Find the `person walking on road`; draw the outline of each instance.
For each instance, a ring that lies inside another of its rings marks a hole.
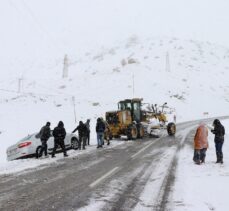
[[[48,157],[47,148],[47,142],[51,135],[50,132],[51,132],[50,129],[50,124],[51,126],[50,122],[47,122],[45,126],[42,127],[39,133],[39,135],[41,142],[42,146],[41,144],[41,150],[39,156],[37,153],[37,158],[42,156],[44,151],[45,158],[46,157]]]
[[[104,120],[105,128],[104,134],[104,138],[107,142],[107,145],[110,145],[111,137],[111,133],[109,125],[106,120],[105,122]]]
[[[196,133],[194,139],[194,154],[193,161],[197,164],[205,163],[206,152],[208,147],[208,130],[205,124],[201,122],[196,131]]]
[[[222,165],[223,161],[223,154],[222,149],[224,141],[225,129],[224,127],[218,119],[216,119],[213,121],[213,125],[214,129],[210,131],[215,135],[214,141],[215,143],[216,155],[217,159],[216,163],[221,163]]]
[[[99,118],[98,117],[96,126],[97,140],[97,148],[101,148],[104,146],[102,146],[104,142],[104,138],[105,126],[104,122]]]
[[[85,149],[87,139],[88,135],[88,129],[86,125],[82,123],[84,122],[80,121],[78,126],[72,131],[72,133],[76,132],[78,129],[79,141],[79,150],[81,150],[81,147],[83,141],[83,149]]]
[[[87,128],[87,145],[90,145],[90,119],[87,119],[87,120],[85,124]]]
[[[66,152],[64,140],[66,136],[66,131],[64,127],[64,124],[61,120],[58,124],[58,126],[54,128],[53,132],[54,142],[54,146],[52,154],[52,157],[55,157],[56,150],[58,147],[59,146],[61,147],[65,158],[66,157],[68,156]]]

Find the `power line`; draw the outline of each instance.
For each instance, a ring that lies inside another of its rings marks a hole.
[[[49,39],[53,42],[55,42],[55,47],[58,47],[60,51],[61,49],[63,52],[63,47],[61,46],[59,46],[59,42],[57,42],[57,40],[46,30],[34,14],[34,13],[31,9],[25,2],[26,1],[22,0],[22,4],[26,10],[33,20],[37,25],[43,33],[45,33],[48,38],[49,36]]]
[[[18,5],[17,5],[12,1],[14,0],[8,0],[9,4],[23,17],[23,22],[25,19],[28,23],[28,19],[33,26],[35,22],[38,28],[37,29],[40,33],[42,35],[47,35],[44,37],[48,37],[50,41],[50,43],[53,43],[53,47],[58,48],[62,51],[64,50],[63,45],[64,44],[60,44],[60,42],[56,40],[57,39],[53,36],[51,36],[49,32],[43,26],[38,19],[34,14],[34,13],[31,9],[26,3],[24,0],[19,1],[23,4],[20,4],[24,7],[24,11],[27,11],[27,13],[31,18],[31,19],[29,19],[26,17],[24,12],[20,9],[19,9]],[[31,20],[32,18],[33,22],[31,22]],[[39,27],[39,31],[38,29]]]

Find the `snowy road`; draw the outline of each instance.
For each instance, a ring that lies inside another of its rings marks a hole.
[[[184,145],[187,137],[199,121],[194,122],[189,122],[178,125],[176,137],[169,137],[165,135],[158,139],[147,139],[131,142],[126,142],[113,148],[95,150],[88,154],[82,154],[75,158],[70,157],[48,165],[44,168],[33,171],[29,171],[22,173],[0,176],[0,210],[80,210],[167,210],[167,200],[169,196],[170,188],[174,180],[175,172],[179,151]]]

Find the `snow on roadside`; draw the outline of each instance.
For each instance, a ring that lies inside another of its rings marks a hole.
[[[146,211],[148,210],[150,211],[156,205],[155,203],[157,200],[159,192],[160,194],[160,189],[168,172],[164,170],[169,168],[170,170],[173,159],[170,158],[175,154],[176,149],[177,148],[173,147],[167,151],[166,152],[161,158],[159,162],[164,164],[162,165],[158,165],[153,172],[150,177],[150,178],[146,184],[144,189],[139,198],[139,201],[133,210],[135,211],[142,210]]]
[[[145,187],[140,196],[140,200],[139,202],[134,209],[135,210],[152,210],[152,207],[156,207],[158,205],[154,203],[162,196],[159,195],[160,193],[161,188],[163,188],[163,183],[166,183],[167,178],[168,174],[172,167],[173,163],[173,157],[178,155],[176,154],[177,150],[177,147],[173,146],[168,150],[166,152],[160,159],[160,163],[163,162],[163,166],[159,165],[152,173],[149,180],[148,181],[145,186]],[[182,135],[183,139],[182,139],[180,144],[182,144],[185,140],[185,139],[189,132],[193,127],[193,126],[177,132],[177,136]],[[167,169],[167,171],[164,170]],[[153,192],[151,191],[154,190]]]
[[[77,157],[81,155],[88,154],[93,152],[96,151],[96,145],[89,145],[91,146],[86,146],[86,150],[80,150],[82,151],[76,150],[71,150],[67,151],[67,152],[69,156],[68,158],[63,158],[63,153],[58,153],[56,154],[56,158],[51,158],[51,156],[48,157],[50,158],[45,158],[37,159],[33,158],[16,160],[8,162],[0,162],[0,175],[22,172],[26,170],[36,171],[37,169],[41,169],[47,167],[47,166],[55,163],[59,163],[67,159],[71,159]],[[112,140],[111,145],[107,146],[105,145],[103,150],[104,150],[118,146],[124,143],[125,142],[121,141]]]
[[[201,165],[195,165],[192,160],[193,156],[193,149],[188,145],[181,151],[178,163],[177,173],[175,181],[173,193],[171,197],[171,204],[169,207],[177,211],[202,211],[217,210],[224,211],[228,210],[228,201],[227,197],[229,194],[229,154],[227,153],[229,150],[229,145],[227,144],[229,137],[229,119],[221,122],[225,127],[226,132],[225,141],[223,148],[224,156],[224,163],[223,165],[215,163],[216,159],[214,141],[214,136],[209,131],[209,148],[206,155],[206,163]]]

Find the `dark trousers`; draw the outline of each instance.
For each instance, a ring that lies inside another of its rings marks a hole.
[[[87,145],[90,145],[90,132],[88,132],[87,135]]]
[[[205,162],[205,160],[207,148],[204,148],[200,150],[200,158],[201,162]]]
[[[194,152],[193,161],[198,164],[203,163],[201,162],[205,162],[205,160],[207,148],[202,148],[204,149],[195,149]]]
[[[83,144],[83,149],[85,149],[87,138],[87,136],[79,136],[79,149],[81,149],[81,145]]]
[[[66,154],[66,152],[64,140],[54,140],[54,146],[52,154],[52,156],[54,156],[56,152],[56,150],[58,147],[59,146],[60,146],[65,156]]]
[[[223,160],[223,154],[222,150],[223,144],[225,142],[222,141],[220,142],[215,142],[215,146],[216,150],[217,161],[220,162]]]
[[[193,160],[195,163],[200,163],[200,150],[196,149],[194,149],[194,153]]]
[[[44,151],[45,156],[47,156],[47,140],[41,140],[42,145],[40,146],[42,147],[40,152],[40,156],[42,156]]]

